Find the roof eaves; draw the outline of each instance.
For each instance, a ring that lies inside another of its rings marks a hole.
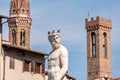
[[[49,55],[47,53],[39,52],[34,50],[22,48],[23,47],[14,46],[7,44],[3,44],[3,46],[7,46],[13,48],[26,51],[29,52],[30,52],[42,55],[47,56]]]
[[[9,18],[9,17],[2,15],[0,15],[0,18]]]

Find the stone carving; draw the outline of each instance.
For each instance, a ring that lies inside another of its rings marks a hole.
[[[53,29],[53,32],[48,32],[48,39],[50,42],[52,46],[53,50],[49,53],[48,60],[48,80],[66,80],[66,77],[65,76],[68,69],[68,52],[66,48],[61,44],[61,38],[60,31],[59,29],[56,33]]]

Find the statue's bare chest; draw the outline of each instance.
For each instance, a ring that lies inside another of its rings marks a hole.
[[[59,48],[58,50],[55,50],[50,53],[48,58],[49,62],[51,60],[55,60],[59,59],[60,52]]]

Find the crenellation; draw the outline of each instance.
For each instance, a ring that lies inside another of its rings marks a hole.
[[[112,21],[102,17],[97,16],[95,21],[93,17],[92,16],[91,20],[85,19],[85,24],[87,29],[91,29],[87,27],[92,27],[93,26],[106,28],[111,29],[112,27]]]
[[[86,17],[85,22],[91,22],[98,21],[96,22],[103,21],[110,23],[109,22],[111,23],[111,20],[109,19],[98,16],[97,16],[95,20],[94,17],[91,17],[90,20],[87,18]]]

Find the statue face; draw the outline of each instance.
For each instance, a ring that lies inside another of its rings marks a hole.
[[[60,45],[58,45],[59,44],[61,43],[60,32],[54,32],[54,31],[52,33],[48,32],[48,39],[49,39],[49,41],[50,41],[51,45],[54,47],[55,45],[56,47]],[[56,45],[57,45],[57,46]]]

